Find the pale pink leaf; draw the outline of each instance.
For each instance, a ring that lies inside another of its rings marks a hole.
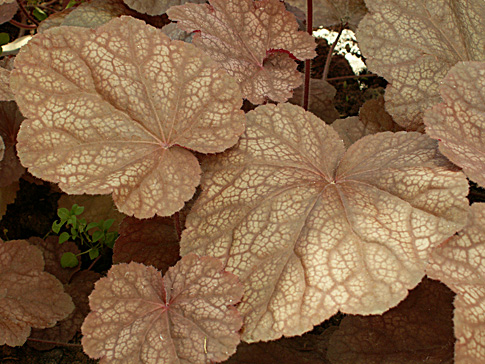
[[[368,0],[366,2],[369,12],[360,23],[357,35],[360,47],[366,59],[369,69],[384,77],[390,83],[385,94],[387,110],[398,124],[409,130],[421,130],[423,126],[423,112],[431,106],[441,101],[438,89],[441,81],[454,64],[460,61],[477,61],[485,59],[485,21],[485,2],[481,0],[472,0],[466,1],[452,0],[444,2],[440,0],[392,0],[388,1]]]
[[[211,0],[210,4],[187,4],[170,8],[167,13],[172,20],[177,21],[180,28],[188,32],[197,31],[193,42],[207,52],[212,58],[220,63],[228,73],[236,78],[240,84],[243,96],[253,103],[260,104],[268,98],[284,103],[292,94],[292,90],[300,85],[302,81],[300,74],[296,70],[296,64],[289,56],[302,60],[315,57],[315,43],[312,37],[303,31],[298,31],[298,25],[293,14],[287,11],[283,3],[278,0]]]
[[[34,176],[57,183],[61,189],[70,194],[113,194],[113,199],[119,211],[142,219],[156,215],[169,215],[181,209],[186,201],[191,198],[200,179],[200,168],[197,159],[188,149],[204,153],[220,152],[234,144],[244,129],[244,114],[240,109],[242,102],[237,83],[193,45],[171,40],[159,30],[130,17],[121,17],[113,20],[95,30],[72,27],[58,27],[35,37],[17,56],[16,67],[11,76],[11,85],[22,113],[27,117],[19,133],[17,149],[22,163]]]
[[[151,15],[160,15],[166,12],[166,10],[172,6],[179,5],[183,4],[190,0],[187,0],[124,0],[125,4],[126,4],[131,8],[141,13],[145,13]],[[206,0],[191,0],[190,1],[192,3],[204,3]]]
[[[335,26],[347,26],[354,31],[361,20],[367,12],[364,0],[313,0],[313,24],[314,28],[321,26],[327,28]],[[305,11],[307,7],[307,3],[306,0],[288,0],[289,3]]]
[[[455,347],[455,363],[460,364],[472,364],[485,362],[485,203],[476,203],[471,206],[466,227],[457,234],[435,249],[431,256],[429,265],[426,271],[429,276],[443,282],[456,293],[454,319],[455,336],[457,340]]]
[[[461,62],[452,68],[441,84],[440,93],[444,101],[425,112],[424,121],[427,127],[426,132],[431,137],[439,140],[440,151],[454,163],[462,168],[466,175],[472,180],[478,183],[481,187],[485,187],[485,62]]]
[[[132,217],[128,217],[123,220],[119,230],[120,235],[116,241],[113,250],[113,263],[128,263],[132,261],[153,266],[164,273],[179,260],[179,238],[172,218],[166,217],[156,217],[149,219],[139,220]]]
[[[201,194],[188,216],[181,243],[181,256],[193,251],[223,259],[226,269],[239,276],[245,286],[245,294],[239,309],[245,317],[244,341],[270,340],[284,336],[299,335],[336,313],[378,314],[394,306],[422,279],[429,250],[463,227],[468,207],[467,198],[468,185],[463,173],[451,170],[452,166],[438,151],[437,143],[426,136],[415,132],[381,133],[364,137],[345,150],[343,143],[334,130],[312,114],[295,105],[287,104],[271,105],[267,104],[248,113],[247,129],[237,147],[211,159],[205,167]]]
[[[416,364],[420,363],[433,364],[452,364],[454,339],[453,332],[453,292],[439,282],[425,279],[409,293],[408,297],[397,306],[381,315],[361,316],[350,315],[342,319],[338,330],[334,332],[330,340],[327,357],[332,364],[381,364]]]
[[[153,267],[137,263],[121,264],[113,266],[106,277],[98,281],[89,299],[92,312],[87,317],[82,327],[83,337],[82,342],[85,353],[94,358],[101,358],[100,364],[116,364],[205,363],[218,362],[226,359],[235,352],[240,339],[238,331],[241,327],[243,321],[234,306],[239,302],[243,289],[236,276],[224,271],[220,261],[211,257],[201,257],[191,254],[179,261],[175,267],[170,268],[164,277]]]
[[[31,331],[31,327],[44,328],[54,326],[56,322],[65,318],[73,311],[74,307],[70,296],[64,292],[61,282],[52,275],[43,271],[44,263],[41,251],[24,240],[15,240],[4,242],[0,240],[0,345],[19,346],[24,344]]]

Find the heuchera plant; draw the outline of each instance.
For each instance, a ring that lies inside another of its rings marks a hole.
[[[485,204],[468,202],[469,179],[485,188],[485,3],[481,0],[365,0],[307,1],[309,34],[298,30],[297,20],[279,0],[212,0],[207,4],[174,5],[167,1],[125,1],[128,6],[151,15],[166,12],[181,31],[194,32],[193,44],[171,39],[160,30],[131,17],[116,18],[94,29],[58,26],[34,37],[19,53],[9,77],[10,87],[2,95],[14,95],[23,117],[16,145],[20,162],[35,176],[58,184],[68,194],[111,194],[118,210],[127,215],[114,248],[114,266],[96,283],[82,328],[84,352],[103,363],[215,363],[230,358],[240,341],[251,343],[301,335],[338,313],[373,316],[355,319],[348,316],[332,339],[327,358],[333,363],[366,362],[367,355],[398,363],[410,362],[404,355],[382,353],[384,337],[370,340],[365,327],[391,331],[386,336],[413,342],[396,328],[396,321],[427,320],[423,301],[452,301],[437,282],[425,280],[406,302],[396,307],[427,275],[446,284],[456,295],[454,306],[455,363],[485,363]],[[310,88],[308,62],[305,77],[297,71],[296,60],[307,61],[315,56],[312,24],[357,29],[357,38],[370,69],[389,81],[384,100],[375,100],[362,108],[360,116],[336,121],[330,126],[303,107],[286,102],[304,79],[302,98],[307,99]],[[47,327],[73,311],[63,289],[48,288],[65,301],[61,308],[40,321],[27,309],[14,315],[10,288],[0,289],[1,324],[16,330],[0,330],[0,342],[18,346],[25,341],[30,326]],[[453,330],[431,320],[413,348],[448,344],[429,338],[437,332],[445,335]],[[0,281],[20,282],[12,252],[0,264]],[[0,249],[27,249],[26,242],[1,244]],[[241,110],[243,98],[255,105],[247,114]],[[451,321],[451,309],[444,308],[436,313]],[[201,191],[192,206],[189,202],[200,183]],[[424,361],[416,348],[414,362]],[[450,360],[437,351],[435,360]],[[172,213],[177,229],[170,227]],[[312,4],[318,17],[312,19]],[[362,346],[372,340],[372,349]],[[35,269],[43,270],[39,259]]]

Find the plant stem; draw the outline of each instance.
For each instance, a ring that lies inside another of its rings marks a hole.
[[[28,19],[36,25],[35,28],[39,25],[39,22],[33,17],[31,15],[26,9],[22,1],[23,0],[17,0],[18,5],[22,12],[26,15]]]
[[[308,110],[309,99],[310,95],[310,89],[311,67],[311,60],[305,60],[305,66],[304,85],[303,102],[302,107],[306,110]],[[313,0],[307,0],[307,31],[312,37],[313,31],[313,26],[312,22],[313,14]]]
[[[91,269],[98,260],[100,259],[101,255],[98,255],[97,259],[96,257],[95,259],[87,269],[87,271],[91,270]]]
[[[63,346],[78,347],[82,347],[82,345],[80,344],[76,344],[66,343],[48,340],[32,338],[29,337],[28,340],[31,341],[36,342],[49,344],[53,344],[57,346]]]
[[[334,49],[338,42],[344,28],[343,24],[340,28],[339,32],[336,39],[332,44],[328,53],[325,64],[322,78],[323,80],[327,80],[327,78],[329,71],[331,61]]]
[[[13,19],[9,21],[9,23],[19,28],[24,29],[36,29],[37,27],[38,26],[34,25],[25,24],[18,22]]]

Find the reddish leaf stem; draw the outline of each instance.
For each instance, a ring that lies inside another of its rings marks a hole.
[[[181,239],[182,231],[181,227],[180,218],[179,212],[176,212],[173,216],[174,223],[177,233],[179,240]]]
[[[63,346],[78,347],[82,347],[82,345],[80,344],[75,344],[59,342],[55,341],[47,340],[32,338],[29,337],[28,340],[31,341],[36,342],[49,344],[53,344],[57,346]]]
[[[36,29],[37,27],[37,25],[24,24],[16,21],[12,19],[8,22],[15,26],[19,28],[26,29]]]
[[[21,0],[17,0],[18,5],[21,10],[27,17],[27,18],[37,26],[39,25],[39,23],[26,9],[22,1]]]
[[[338,34],[336,39],[331,46],[327,56],[322,78],[323,80],[327,80],[327,78],[329,71],[331,61],[334,49],[338,42],[344,28],[344,26],[341,26]]]
[[[303,105],[302,105],[305,110],[308,110],[309,99],[310,89],[311,67],[311,60],[305,60],[305,69],[304,82]],[[313,14],[313,0],[307,0],[307,31],[312,37],[313,31],[313,26],[312,22]]]
[[[98,256],[91,264],[87,269],[87,271],[91,270],[91,269],[94,265],[99,259],[101,256],[102,255],[98,255]]]

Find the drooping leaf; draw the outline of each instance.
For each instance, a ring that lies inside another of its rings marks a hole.
[[[14,101],[7,102],[0,102],[0,135],[3,139],[6,148],[4,157],[0,164],[0,187],[4,187],[18,181],[21,176],[25,172],[25,168],[21,164],[17,155],[16,149],[17,135],[21,124],[24,119]]]
[[[330,125],[337,131],[345,146],[348,147],[355,142],[365,136],[380,132],[389,131],[395,132],[402,131],[401,127],[393,121],[392,117],[384,110],[384,98],[380,97],[377,99],[373,99],[366,101],[359,111],[359,117],[354,116],[336,120]]]
[[[122,223],[119,231],[120,237],[116,240],[113,252],[113,263],[128,263],[132,261],[153,266],[164,273],[179,260],[179,239],[172,218],[162,217],[156,217],[149,219],[140,220],[130,217],[126,217]]]
[[[310,88],[310,97],[308,106],[308,110],[324,121],[329,124],[339,118],[339,113],[336,109],[333,101],[336,94],[336,89],[324,79],[311,79]],[[294,90],[294,95],[289,101],[290,103],[302,106],[303,102],[303,85]]]
[[[289,56],[302,60],[315,57],[315,42],[309,34],[298,30],[298,25],[293,15],[286,10],[284,4],[278,0],[211,0],[210,4],[188,4],[172,7],[166,12],[172,20],[177,21],[180,28],[188,32],[197,31],[192,42],[207,52],[214,60],[218,61],[227,72],[238,80],[244,97],[255,104],[260,104],[268,98],[280,102],[286,101],[292,94],[292,90],[300,85],[302,81],[300,74],[296,70],[296,64]]]
[[[74,307],[70,296],[64,292],[61,282],[52,275],[43,271],[44,265],[41,251],[24,240],[15,240],[4,242],[0,240],[0,345],[19,346],[24,344],[31,331],[31,327],[44,328],[53,326],[56,322],[65,318],[73,311]]]
[[[313,27],[315,28],[321,26],[326,28],[334,26],[342,26],[346,25],[354,31],[361,20],[367,12],[367,9],[363,0],[313,0]],[[307,3],[306,0],[288,0],[289,3],[301,9],[306,12]]]
[[[426,132],[431,137],[439,140],[439,150],[454,163],[462,168],[466,175],[472,180],[478,183],[481,187],[485,187],[485,62],[461,62],[452,68],[441,84],[440,93],[444,101],[425,112],[424,121],[427,127]]]
[[[245,317],[243,340],[249,342],[301,334],[339,311],[358,314],[378,314],[396,305],[422,279],[429,250],[464,226],[468,205],[466,198],[468,187],[466,179],[438,151],[436,142],[419,133],[381,133],[363,138],[345,150],[343,143],[334,130],[312,114],[290,104],[263,105],[247,114],[247,130],[236,147],[212,159],[204,169],[203,191],[188,216],[181,243],[181,256],[192,251],[217,257],[224,261],[225,268],[239,277],[245,285],[244,299],[238,308]]]
[[[471,206],[466,227],[433,251],[429,265],[426,270],[428,275],[434,279],[438,279],[443,282],[457,294],[454,303],[455,308],[454,315],[454,328],[457,341],[455,347],[455,363],[460,364],[473,364],[485,361],[485,203],[476,203]]]
[[[438,89],[440,82],[454,64],[460,61],[477,61],[485,59],[485,21],[485,2],[481,0],[452,0],[444,2],[440,0],[392,0],[388,1],[368,0],[366,2],[369,12],[361,22],[357,34],[359,45],[366,59],[369,69],[384,77],[390,83],[386,90],[386,108],[398,124],[409,130],[421,130],[423,126],[423,112],[431,106],[441,101]]]
[[[70,194],[113,194],[113,199],[119,211],[142,219],[156,215],[170,215],[183,207],[184,202],[191,198],[200,179],[200,168],[197,159],[188,149],[204,153],[220,152],[234,144],[244,129],[244,114],[240,109],[242,102],[237,83],[193,45],[171,40],[160,31],[130,17],[121,17],[113,20],[95,30],[73,27],[57,28],[35,37],[17,56],[16,67],[11,76],[11,85],[22,113],[27,117],[19,133],[17,149],[22,163],[34,176],[58,183],[61,189]]]
[[[335,331],[330,339],[327,357],[332,364],[362,364],[377,363],[410,364],[424,363],[435,364],[452,364],[454,339],[453,332],[453,302],[454,294],[440,282],[425,279],[409,293],[408,297],[397,306],[378,316],[357,316],[349,315],[342,320],[337,331]]]
[[[131,8],[141,13],[145,13],[151,15],[160,15],[166,12],[166,10],[172,6],[176,5],[180,5],[185,3],[189,0],[124,0],[125,4],[126,4]],[[206,0],[190,0],[190,3],[204,3]]]
[[[106,277],[98,281],[89,299],[92,312],[87,317],[82,327],[83,337],[82,342],[85,353],[94,358],[102,358],[100,364],[116,364],[207,363],[222,361],[234,353],[240,340],[238,331],[242,324],[242,319],[233,305],[237,304],[241,297],[243,288],[234,275],[224,271],[220,261],[211,257],[200,257],[193,254],[185,256],[175,267],[170,268],[164,277],[153,267],[148,267],[138,263],[121,264],[113,266]]]

